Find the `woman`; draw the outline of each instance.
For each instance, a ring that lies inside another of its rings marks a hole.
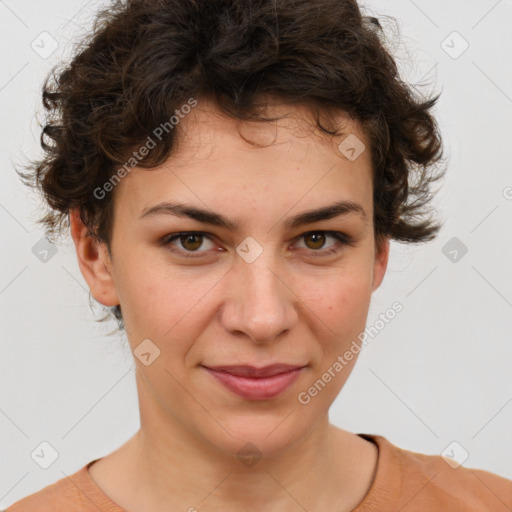
[[[43,96],[48,115],[42,141],[46,154],[23,179],[42,190],[52,211],[43,220],[49,235],[70,228],[80,268],[94,298],[113,312],[126,333],[135,358],[141,429],[121,448],[9,507],[8,512],[48,510],[130,512],[241,510],[246,511],[352,511],[511,510],[512,482],[485,471],[458,467],[451,459],[405,451],[378,435],[350,433],[330,424],[327,411],[349,377],[361,348],[371,297],[385,276],[391,239],[414,243],[432,240],[440,228],[428,215],[433,183],[441,177],[442,144],[437,124],[430,111],[438,97],[420,102],[398,77],[395,63],[380,40],[378,20],[364,18],[354,0],[245,1],[137,0],[116,3],[102,14],[90,40],[68,66],[45,85]]]

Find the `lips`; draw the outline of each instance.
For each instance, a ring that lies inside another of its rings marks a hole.
[[[206,367],[212,370],[225,372],[238,377],[262,378],[266,377],[270,377],[302,368],[304,365],[300,366],[287,364],[275,364],[259,368],[249,365],[234,365],[216,366]]]
[[[285,391],[299,376],[302,370],[306,367],[302,366],[283,364],[275,364],[269,366],[257,368],[249,365],[237,365],[209,367],[202,366],[209,373],[220,383],[227,389],[233,393],[247,400],[264,400],[276,397]]]

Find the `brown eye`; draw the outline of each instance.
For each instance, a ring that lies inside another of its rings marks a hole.
[[[313,232],[315,233],[311,233],[304,235],[304,239],[306,242],[307,247],[311,249],[320,249],[323,247],[326,238],[323,232]],[[311,241],[311,243],[310,244],[306,241]]]
[[[188,234],[180,236],[179,238],[182,245],[186,250],[190,251],[194,251],[198,249],[202,244],[203,240],[201,234]]]
[[[300,242],[305,245],[299,248],[304,250],[314,257],[331,256],[339,253],[344,246],[353,246],[354,242],[351,237],[340,232],[330,231],[312,231],[302,234],[299,238]],[[336,242],[335,243],[325,246],[326,240],[330,238]]]
[[[180,232],[167,237],[162,240],[162,244],[169,247],[170,250],[190,257],[199,256],[205,256],[201,253],[205,253],[215,245],[207,234],[200,232]],[[211,246],[200,250],[198,249],[204,245],[205,240],[210,242]]]
[[[214,248],[215,244],[212,239],[211,235],[203,232],[181,232],[169,235],[161,240],[161,244],[168,247],[171,251],[181,256],[192,258],[195,257],[202,257],[212,252],[208,250]],[[305,245],[301,248],[313,256],[327,256],[339,253],[342,246],[352,246],[354,243],[352,238],[340,232],[330,231],[313,231],[302,234],[298,239]],[[325,247],[325,244],[328,238],[332,239],[336,242]],[[210,242],[211,246],[201,249],[205,241]],[[216,251],[220,252],[224,250],[218,247]]]

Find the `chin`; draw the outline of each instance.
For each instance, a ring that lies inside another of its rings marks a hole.
[[[252,459],[256,460],[262,457],[271,457],[281,455],[303,438],[314,425],[309,425],[299,418],[300,409],[290,413],[293,408],[289,408],[280,414],[265,412],[259,414],[255,413],[243,415],[234,411],[232,417],[225,417],[215,429],[203,433],[204,437],[216,448],[225,454],[238,457],[246,466],[250,466],[246,461]]]

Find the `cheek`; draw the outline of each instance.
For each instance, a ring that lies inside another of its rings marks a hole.
[[[347,270],[332,275],[327,279],[317,280],[315,286],[311,286],[312,280],[307,280],[304,284],[301,300],[307,305],[303,311],[304,318],[309,318],[310,328],[321,347],[322,355],[321,366],[333,363],[339,355],[343,355],[354,343],[360,344],[358,337],[365,327],[371,298],[371,273],[359,271],[351,271]],[[344,379],[336,379],[339,385]],[[353,363],[347,366],[351,367],[355,362],[355,356]]]
[[[183,290],[179,285],[179,281],[169,276],[169,272],[145,258],[143,254],[134,253],[118,262],[116,267],[115,284],[126,325],[131,332],[137,330],[137,336],[151,337],[150,334],[155,336],[161,328],[160,324],[165,322],[172,325],[173,317],[179,314],[175,307],[183,302],[176,299],[179,296],[183,296]]]
[[[348,287],[339,296],[336,304],[332,311],[333,316],[332,320],[334,327],[332,330],[337,334],[331,344],[331,350],[338,352],[344,351],[358,336],[365,328],[370,302],[370,295],[365,287],[357,286]]]
[[[138,337],[160,340],[180,338],[180,333],[187,332],[189,340],[197,332],[204,328],[211,311],[212,290],[218,289],[225,270],[213,271],[206,274],[198,269],[181,269],[159,261],[152,261],[142,252],[134,251],[117,262],[115,280],[126,326]],[[355,252],[337,268],[332,268],[324,272],[316,270],[309,273],[297,273],[288,280],[290,288],[299,299],[294,306],[303,310],[299,314],[324,339],[336,338],[338,344],[364,328],[371,296],[372,268],[367,253]]]
[[[368,313],[371,295],[370,289],[371,279],[359,274],[354,274],[334,281],[334,286],[321,300],[320,296],[316,304],[312,306],[313,315],[309,318],[315,318],[316,331],[314,335],[321,351],[313,367],[314,371],[311,381],[312,385],[320,379],[325,385],[316,401],[317,407],[328,407],[336,398],[348,379],[356,363],[362,347],[359,335],[364,331]]]
[[[371,297],[371,287],[372,281],[371,271],[346,267],[322,276],[303,278],[301,282],[301,291],[299,295],[301,301],[305,303],[310,311],[309,316],[313,311],[318,317],[318,321],[321,321],[335,333],[340,334],[348,330],[354,325],[358,326],[365,320]]]
[[[208,297],[212,289],[222,276],[222,273],[199,274],[192,269],[182,270],[167,263],[152,261],[135,254],[118,265],[116,284],[126,326],[134,339],[150,338],[161,344],[172,340],[172,347],[181,347],[180,337],[185,344],[200,333],[210,313]]]

